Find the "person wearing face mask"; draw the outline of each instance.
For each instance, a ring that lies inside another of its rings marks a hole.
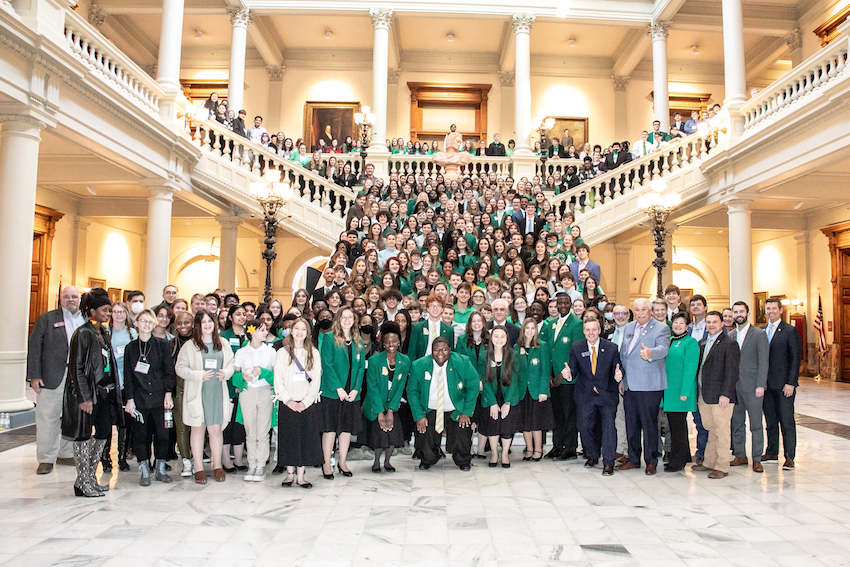
[[[79,327],[72,336],[69,351],[68,374],[64,393],[61,431],[64,438],[74,440],[74,457],[77,473],[74,489],[76,496],[102,497],[108,486],[98,484],[95,476],[96,468],[106,442],[107,435],[115,423],[123,424],[120,394],[120,386],[114,354],[111,349],[108,329],[105,325],[109,319],[111,304],[107,291],[96,287],[82,298],[82,311],[88,316],[88,321]]]
[[[80,293],[76,287],[66,285],[60,293],[60,308],[43,314],[38,318],[30,335],[28,343],[26,379],[36,396],[36,436],[37,474],[47,474],[52,471],[55,463],[69,465],[74,463],[74,445],[60,437],[60,428],[62,412],[62,397],[65,389],[70,341],[75,330],[84,324],[85,320],[80,310]]]
[[[175,372],[176,385],[175,389],[173,414],[174,420],[174,441],[177,446],[182,461],[183,469],[181,473],[181,477],[193,477],[193,464],[191,459],[190,430],[183,420],[183,407],[184,379]],[[176,313],[175,324],[176,337],[171,341],[171,358],[175,366],[178,353],[185,343],[192,339],[193,327],[193,317],[190,312]]]
[[[277,425],[277,415],[273,402],[274,366],[276,358],[275,350],[265,342],[268,334],[268,328],[258,320],[247,321],[246,338],[251,341],[237,351],[234,358],[234,374],[232,378],[233,387],[240,393],[236,421],[244,426],[247,442],[248,464],[244,481],[262,482],[265,477],[265,464],[269,456],[268,431]]]
[[[134,321],[135,316],[144,310],[145,296],[142,291],[130,291],[127,296],[127,302],[130,309],[131,321]]]

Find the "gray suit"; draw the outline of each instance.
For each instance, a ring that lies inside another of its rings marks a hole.
[[[769,346],[766,333],[763,329],[750,325],[740,349],[739,378],[736,387],[737,401],[733,411],[731,423],[732,431],[733,451],[734,457],[746,457],[746,421],[748,415],[752,439],[752,462],[760,462],[764,447],[763,404],[764,397],[756,397],[755,388],[766,388],[769,362]],[[737,329],[730,333],[730,338],[737,341]]]
[[[38,319],[29,338],[28,346],[26,378],[28,382],[35,379],[42,379],[43,385],[37,397],[36,413],[37,459],[39,463],[54,463],[57,457],[69,458],[73,457],[73,444],[60,438],[60,430],[65,383],[65,378],[69,347],[68,336],[62,308],[43,313]]]

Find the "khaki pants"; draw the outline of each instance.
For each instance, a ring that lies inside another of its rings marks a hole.
[[[727,473],[730,469],[730,450],[731,418],[735,404],[730,403],[726,408],[721,408],[719,404],[706,404],[700,396],[698,404],[703,426],[708,432],[708,440],[705,451],[703,464],[708,468]]]
[[[39,463],[54,463],[57,457],[73,458],[73,442],[61,438],[61,420],[63,408],[63,401],[66,381],[64,378],[56,389],[50,389],[42,388],[36,399],[36,429],[37,459]]]
[[[269,456],[269,439],[268,434],[271,426],[272,408],[272,393],[270,385],[256,388],[249,388],[239,393],[239,405],[241,409],[246,435],[246,444],[249,468],[264,467]]]

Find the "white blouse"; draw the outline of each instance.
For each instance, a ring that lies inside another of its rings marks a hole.
[[[321,385],[321,360],[319,352],[316,348],[312,348],[313,365],[311,369],[306,369],[307,359],[307,350],[302,348],[296,348],[294,353],[306,371],[302,373],[291,359],[286,349],[277,350],[277,356],[274,368],[274,387],[277,399],[285,404],[289,400],[302,402],[305,406],[309,406],[318,399]],[[311,380],[307,380],[307,373]]]

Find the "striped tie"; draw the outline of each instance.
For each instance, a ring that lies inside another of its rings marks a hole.
[[[445,373],[443,367],[438,370],[437,382],[438,384],[437,403],[435,425],[435,431],[439,434],[443,433],[444,427],[444,383]]]

